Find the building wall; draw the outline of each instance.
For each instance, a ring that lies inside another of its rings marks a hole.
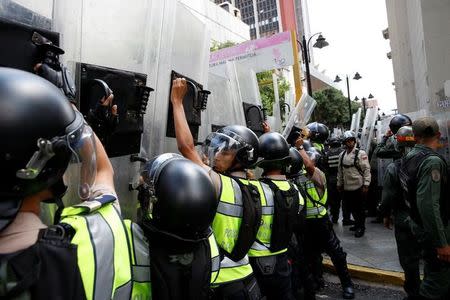
[[[427,57],[428,75],[428,85],[430,101],[430,110],[436,112],[441,110],[436,103],[444,98],[443,91],[445,81],[450,80],[450,0],[439,0],[425,1],[421,0],[422,15],[425,41],[424,44]]]
[[[400,112],[410,112],[424,109],[436,112],[442,110],[437,105],[438,101],[445,99],[444,90],[444,83],[450,79],[450,1],[446,0],[386,0],[389,26],[389,36],[391,44],[398,108]]]
[[[411,48],[412,58],[414,70],[414,76],[416,91],[415,92],[419,108],[429,109],[430,96],[428,85],[428,76],[427,55],[425,50],[424,35],[424,31],[422,17],[421,0],[407,0],[407,6],[409,29]]]
[[[419,105],[416,96],[416,92],[411,48],[407,10],[406,2],[409,0],[387,0],[386,2],[389,27],[389,33],[395,81],[395,87],[397,102],[397,107],[400,112],[408,112],[418,110]]]
[[[246,41],[250,39],[249,26],[239,19],[209,0],[177,0],[189,8],[194,15],[204,21],[210,32],[212,41],[221,42],[232,41],[238,43]]]

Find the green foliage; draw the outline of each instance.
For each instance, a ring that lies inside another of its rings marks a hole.
[[[341,91],[334,88],[330,88],[319,91],[313,93],[313,98],[317,101],[317,105],[314,113],[315,117],[315,121],[324,123],[330,128],[342,125],[348,125],[350,122],[348,108],[348,98],[343,95]],[[351,101],[352,114],[356,112],[361,105],[357,102]]]
[[[212,41],[212,45],[210,47],[210,52],[213,52],[221,49],[230,47],[236,45],[236,43],[228,40],[226,42],[222,42],[222,43],[216,41]]]
[[[273,104],[275,101],[275,97],[273,83],[272,74],[272,70],[268,70],[270,71],[265,71],[257,74],[257,78],[263,107],[268,115],[273,115]],[[288,81],[284,78],[278,78],[278,90],[280,99],[281,113],[282,119],[284,116],[284,96],[287,91],[289,91],[290,86]]]

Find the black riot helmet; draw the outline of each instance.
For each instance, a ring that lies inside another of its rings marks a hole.
[[[260,136],[259,140],[260,148],[259,150],[261,159],[258,164],[258,166],[265,170],[271,170],[275,169],[284,170],[289,164],[290,159],[289,152],[289,146],[285,138],[280,134],[276,132],[269,132]]]
[[[204,157],[208,159],[210,166],[214,168],[215,157],[219,152],[224,151],[234,154],[237,162],[239,162],[244,169],[252,167],[257,161],[259,153],[259,141],[257,135],[250,129],[244,126],[238,125],[231,125],[220,129],[217,131],[208,135],[203,144],[202,149]]]
[[[308,124],[307,127],[308,128],[310,132],[309,134],[309,138],[312,142],[321,143],[323,144],[328,139],[329,135],[329,130],[327,126],[321,123],[315,122]]]
[[[299,152],[295,147],[291,147],[289,150],[289,155],[291,159],[291,163],[290,167],[287,172],[288,177],[294,177],[299,174],[301,173],[303,166],[303,160]]]
[[[393,134],[396,134],[399,129],[404,126],[410,126],[412,125],[412,121],[411,120],[407,115],[403,114],[397,114],[390,120],[389,127]]]
[[[23,198],[49,188],[53,190],[55,198],[61,195],[62,177],[71,159],[77,162],[76,166],[79,170],[79,194],[81,198],[88,198],[95,176],[95,141],[91,128],[85,124],[82,115],[74,111],[69,102],[59,89],[46,80],[33,74],[15,69],[0,68],[0,138],[3,142],[0,151],[0,161],[2,176],[0,183],[0,230],[7,226],[15,217],[20,207]]]
[[[340,148],[342,143],[341,139],[338,137],[333,137],[328,140],[329,147],[330,146],[332,148]]]
[[[150,198],[149,204],[149,208],[145,209],[151,214],[150,224],[157,232],[162,233],[180,240],[188,240],[192,241],[201,240],[207,238],[210,232],[209,228],[213,220],[218,202],[214,186],[207,172],[201,167],[177,154],[171,153],[166,153],[156,157],[145,164],[142,174],[145,184],[148,189]]]

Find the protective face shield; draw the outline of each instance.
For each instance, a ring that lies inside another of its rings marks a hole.
[[[27,164],[25,169],[18,170],[16,176],[23,179],[35,179],[45,167],[48,161],[57,154],[62,151],[67,151],[71,153],[71,159],[67,170],[63,178],[66,183],[70,182],[77,188],[78,196],[83,200],[90,199],[92,188],[95,182],[97,166],[96,157],[95,136],[90,126],[85,123],[81,114],[76,111],[76,118],[69,132],[64,136],[55,137],[50,140],[42,138],[38,140],[38,146],[39,150],[35,152]]]
[[[226,134],[218,132],[216,132],[208,135],[204,142],[202,146],[202,155],[203,161],[208,161],[210,167],[219,171],[226,171],[232,166],[233,162],[239,151],[243,150],[247,152],[249,159],[253,159],[253,148],[248,145],[240,136],[231,132],[227,132]]]

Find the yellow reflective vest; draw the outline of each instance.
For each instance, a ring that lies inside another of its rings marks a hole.
[[[62,211],[60,223],[70,225],[75,232],[71,242],[77,246],[78,263],[87,299],[91,300],[110,299],[151,299],[150,268],[150,260],[148,244],[140,227],[130,221],[124,221],[114,206],[115,197],[111,195],[103,195],[91,200],[66,208]]]
[[[262,207],[262,220],[257,235],[257,240],[253,244],[248,253],[249,257],[258,257],[274,255],[286,252],[288,248],[275,252],[270,252],[270,243],[272,232],[272,227],[274,211],[274,193],[267,184],[252,179],[251,183],[257,187],[261,197],[260,196]],[[290,186],[288,180],[272,180],[272,182],[276,184],[280,190],[285,191],[289,190]],[[300,207],[299,212],[304,208],[304,198],[299,194],[299,201]]]
[[[315,185],[306,175],[306,171],[303,169],[303,174],[299,176],[294,180],[299,189],[301,189],[307,194],[305,198],[306,206],[306,219],[317,218],[324,218],[327,214],[327,210],[326,206],[327,202],[327,189],[325,184],[325,191],[322,197],[320,197]]]
[[[237,182],[230,177],[220,174],[221,190],[216,214],[212,224],[214,235],[218,246],[229,253],[232,251],[238,238],[240,225],[241,225],[243,213],[243,206],[241,190]],[[223,284],[244,279],[253,273],[252,266],[251,268],[247,254],[244,258],[236,262],[225,256],[220,263],[220,269],[212,286],[216,287]],[[248,184],[248,180],[242,179],[242,182]]]

